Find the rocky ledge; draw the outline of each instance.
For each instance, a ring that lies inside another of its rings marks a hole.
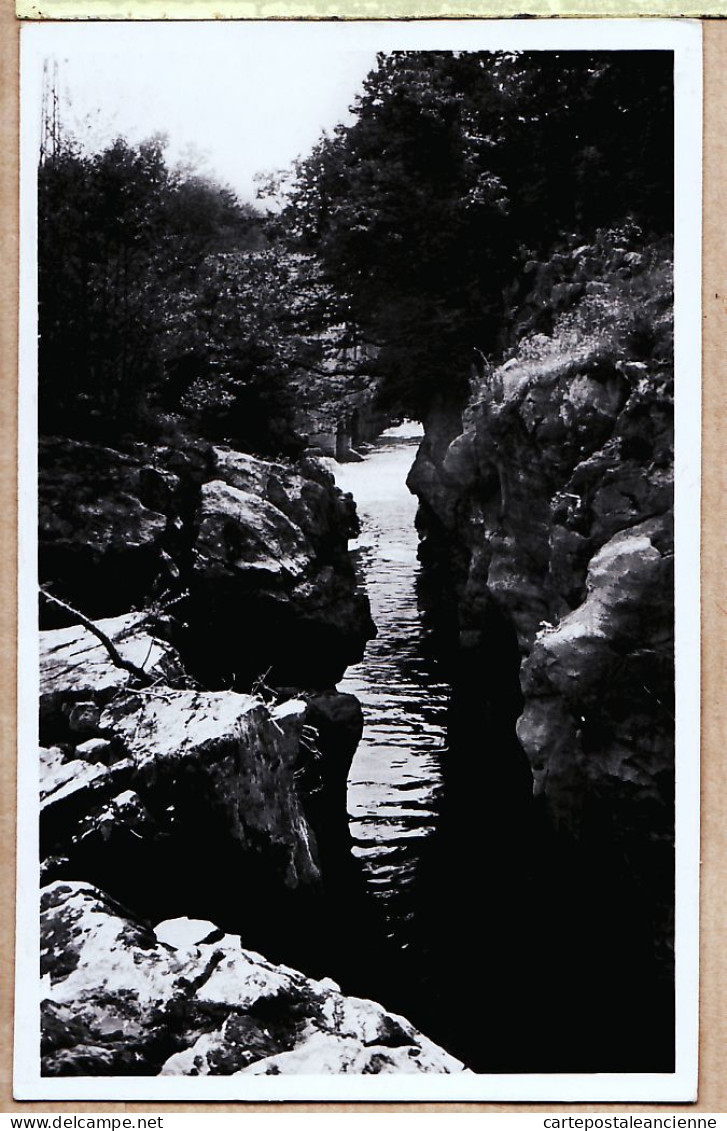
[[[331,979],[314,980],[287,966],[273,965],[257,953],[244,949],[239,936],[224,933],[211,922],[181,918],[159,923],[152,929],[96,888],[84,883],[56,881],[42,895],[41,968],[44,981],[42,1065],[44,1075],[272,1075],[295,1073],[450,1073],[464,1071],[462,1064],[419,1033],[403,1018],[390,1013],[374,1002],[344,995]]]
[[[141,612],[41,632],[40,675],[41,798],[40,829],[43,879],[83,877],[146,916],[192,914],[239,931],[244,923],[255,946],[280,940],[293,931],[292,953],[301,961],[314,960],[315,933],[304,927],[313,910],[320,919],[344,878],[350,847],[345,804],[346,778],[362,729],[361,708],[354,696],[310,690],[251,693],[205,690],[186,674],[180,656]]]
[[[208,687],[246,689],[261,675],[272,683],[324,688],[336,683],[349,663],[359,660],[366,640],[374,633],[365,595],[359,591],[348,553],[348,539],[357,531],[354,503],[336,488],[330,471],[312,457],[289,463],[267,461],[220,446],[193,441],[172,447],[132,444],[125,451],[51,437],[40,444],[39,560],[41,581],[80,612],[94,618],[116,616],[137,608],[156,613],[156,626],[180,651],[187,669]],[[43,603],[44,627],[69,622],[55,604]]]
[[[346,545],[357,524],[353,504],[316,460],[275,464],[222,447],[112,449],[52,439],[42,449],[40,535],[44,627],[40,635],[40,832],[44,943],[43,1070],[48,1074],[454,1071],[462,1066],[380,1005],[341,994],[331,975],[364,984],[379,960],[366,910],[362,877],[352,856],[346,809],[346,780],[363,725],[356,698],[335,691],[333,683],[373,631],[365,597],[357,588]],[[345,948],[339,945],[341,919],[354,926]]]

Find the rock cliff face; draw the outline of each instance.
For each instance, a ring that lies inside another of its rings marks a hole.
[[[607,254],[597,246],[583,246],[562,257],[568,285],[544,290],[551,304],[549,333],[534,333],[526,322],[504,364],[473,372],[471,396],[460,419],[435,409],[409,482],[420,501],[421,554],[434,600],[451,615],[460,659],[474,671],[486,655],[490,672],[499,665],[520,676],[507,705],[530,763],[535,790],[561,833],[610,856],[635,884],[650,917],[662,968],[668,972],[669,918],[673,895],[673,708],[672,355],[670,258],[664,246],[642,248],[616,237]]]

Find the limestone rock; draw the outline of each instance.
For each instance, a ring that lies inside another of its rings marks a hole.
[[[673,691],[668,660],[672,630],[669,606],[664,597],[673,589],[673,555],[670,523],[658,517],[617,533],[589,562],[585,601],[553,628],[540,633],[520,675],[527,702],[516,730],[532,764],[536,793],[544,792],[557,819],[572,828],[580,827],[585,797],[597,798],[614,814],[620,836],[639,830],[640,812],[649,797],[650,820],[661,809],[660,825],[669,821],[670,802],[662,787],[673,758],[673,737],[663,723],[668,721]],[[654,725],[654,708],[665,716]],[[591,740],[598,733],[598,746]]]
[[[452,412],[434,408],[409,483],[419,498],[420,553],[433,611],[457,640],[460,668],[466,672],[468,695],[477,694],[475,672],[483,672],[482,696],[501,701],[497,652],[512,656],[512,677],[519,671],[520,692],[495,708],[520,717],[516,731],[529,759],[535,790],[562,835],[586,840],[611,873],[623,867],[655,922],[654,937],[668,938],[673,828],[673,601],[671,511],[673,500],[673,387],[670,252],[661,244],[641,249],[615,269],[594,255],[589,271],[601,274],[565,298],[549,288],[540,296],[550,315],[550,333],[516,333],[509,359],[475,381],[459,427],[453,429]],[[563,259],[559,270],[584,271]]]
[[[332,476],[319,461],[304,457],[293,463],[271,461],[193,440],[178,448],[130,443],[124,452],[56,437],[42,442],[40,476],[40,574],[42,582],[53,582],[53,592],[92,619],[123,613],[130,608],[156,608],[155,628],[176,646],[189,673],[207,686],[246,689],[262,674],[272,670],[274,682],[333,686],[348,663],[358,660],[373,629],[366,596],[359,589],[347,546],[358,527],[353,502],[337,489]],[[42,601],[43,627],[67,624],[69,616],[50,601]],[[314,641],[306,643],[312,625]],[[96,736],[91,726],[84,737]]]
[[[98,706],[106,703],[113,694],[133,684],[133,674],[115,663],[103,642],[82,624],[69,627],[45,631],[40,634],[40,700],[41,726],[58,724],[62,714],[69,722],[73,731],[95,735],[98,723]],[[152,634],[142,613],[129,613],[121,616],[98,620],[98,627],[110,640],[123,659],[146,673],[150,680],[172,681],[181,679],[183,674],[179,658],[169,645]],[[75,717],[70,717],[75,706]]]
[[[180,945],[166,943],[97,888],[78,882],[59,881],[44,888],[42,900],[41,957],[44,992],[42,1066],[44,1075],[230,1075],[238,1073],[423,1071],[452,1073],[464,1070],[461,1063],[416,1031],[405,1019],[388,1013],[374,1002],[344,996],[331,980],[316,981],[286,966],[275,966],[257,953],[244,948],[239,937],[224,934],[208,922],[177,923],[174,934]],[[159,924],[158,933],[169,938],[169,924]]]
[[[192,911],[225,916],[228,922],[239,922],[245,909],[257,915],[261,932],[287,913],[299,913],[289,904],[299,890],[319,891],[320,869],[316,839],[301,806],[296,776],[306,705],[295,699],[271,710],[256,697],[229,692],[207,693],[159,687],[119,693],[107,703],[99,719],[99,731],[116,754],[113,762],[87,762],[71,746],[46,752],[42,764],[42,839],[44,854],[61,862],[52,870],[55,877],[86,874],[113,894],[147,913]]]
[[[322,687],[334,685],[347,665],[359,659],[366,641],[374,632],[367,599],[358,587],[347,549],[348,539],[357,531],[353,503],[336,488],[330,472],[312,460],[303,461],[294,469],[219,447],[213,450],[217,480],[202,485],[190,601],[194,614],[189,640],[201,680],[215,686],[222,674],[236,687],[270,670],[274,682]],[[204,648],[210,634],[215,638],[215,650]]]
[[[403,1047],[392,1048],[382,1043],[363,1044],[360,1038],[343,1036],[314,1030],[294,1049],[264,1058],[239,1071],[248,1075],[309,1074],[402,1074],[464,1071],[462,1063],[444,1053],[442,1049],[421,1037],[418,1043],[408,1043]]]
[[[47,749],[41,748],[40,753],[41,787],[40,785],[41,811],[58,805],[69,798],[77,795],[82,791],[88,790],[93,784],[105,781],[107,775],[105,767],[82,760],[66,760],[58,747]]]
[[[169,552],[173,547],[167,510],[180,485],[178,478],[153,467],[142,457],[93,444],[81,443],[64,438],[47,438],[40,443],[39,506],[39,561],[41,581],[51,579],[58,593],[91,617],[117,614],[150,596],[159,578],[175,570]]]
[[[326,957],[315,930],[305,929],[313,912],[324,922],[322,867],[336,879],[349,852],[344,780],[362,727],[358,702],[334,692],[312,697],[310,705],[292,692],[279,706],[267,705],[259,696],[228,691],[208,692],[168,685],[172,677],[185,684],[174,649],[148,634],[142,617],[133,614],[100,622],[123,656],[155,677],[153,686],[138,686],[135,676],[114,664],[106,648],[88,629],[53,629],[43,634],[41,790],[41,849],[45,879],[73,878],[81,874],[143,914],[204,916],[234,928],[252,919],[251,937],[257,946],[292,933],[291,953],[302,963]]]
[[[175,787],[183,777],[185,794],[194,782],[198,804],[205,807],[205,820],[217,820],[237,846],[253,852],[267,842],[270,852],[278,856],[282,880],[289,888],[319,880],[314,839],[300,809],[293,774],[306,704],[294,700],[271,712],[255,697],[226,692],[210,693],[161,691],[115,701],[106,708],[101,720],[101,728],[119,738],[133,760],[139,775],[149,786],[166,777],[171,779],[168,799],[173,806]]]
[[[252,493],[216,481],[204,485],[202,491],[199,531],[195,548],[197,569],[205,578],[216,579],[231,575],[257,575],[265,581],[279,578],[285,582],[295,582],[311,567],[313,552],[301,530],[278,509]]]
[[[301,461],[294,467],[262,460],[246,454],[218,446],[213,449],[215,473],[223,482],[236,489],[256,495],[278,509],[299,529],[318,554],[334,551],[346,553],[348,539],[357,533],[355,510],[350,500],[336,489],[333,477],[320,462],[309,458]]]

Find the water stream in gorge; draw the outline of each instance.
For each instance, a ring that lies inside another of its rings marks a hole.
[[[406,947],[412,892],[423,845],[435,828],[442,783],[440,760],[446,738],[446,714],[451,690],[426,646],[427,636],[417,598],[417,534],[414,522],[417,505],[405,482],[423,434],[420,426],[408,422],[382,433],[363,462],[335,466],[336,483],[355,498],[362,532],[352,547],[362,583],[367,590],[378,635],[368,643],[363,661],[348,670],[338,689],[358,696],[364,710],[364,732],[349,775],[348,808],[355,855],[360,859],[367,885],[382,907],[389,937],[401,947]]]
[[[379,904],[394,959],[388,982],[369,988],[478,1072],[628,1070],[633,1066],[669,1064],[670,998],[655,981],[648,949],[648,924],[640,929],[636,894],[611,857],[566,844],[554,834],[533,796],[530,771],[515,734],[510,684],[517,681],[517,659],[496,635],[484,650],[446,668],[455,685],[454,694],[435,651],[418,600],[416,501],[405,485],[423,431],[409,423],[383,432],[362,462],[332,466],[339,486],[354,495],[362,530],[352,547],[378,632],[360,663],[348,669],[338,689],[357,695],[364,709],[364,732],[348,778],[349,826],[368,890]],[[645,1018],[653,1018],[646,1059],[639,1034]]]
[[[352,548],[379,635],[368,643],[362,662],[348,669],[338,689],[356,694],[364,709],[364,732],[348,778],[349,826],[368,890],[379,904],[394,960],[388,982],[371,989],[476,1071],[591,1071],[603,1064],[615,1071],[643,1060],[622,1034],[623,1018],[660,1017],[660,998],[646,958],[639,962],[631,940],[637,917],[626,886],[614,873],[614,863],[595,854],[575,853],[554,838],[533,799],[529,767],[517,743],[506,681],[517,680],[517,669],[507,662],[503,640],[493,639],[488,650],[447,671],[457,684],[454,696],[434,649],[418,600],[416,502],[405,483],[423,433],[418,425],[406,424],[382,433],[362,462],[332,466],[339,486],[354,495],[362,530]],[[659,1048],[658,1025],[651,1038],[654,1063],[668,1062],[669,1052]],[[533,963],[548,976],[532,978]]]
[[[405,483],[423,434],[420,426],[409,423],[387,430],[372,445],[363,462],[331,466],[340,488],[354,495],[362,531],[352,546],[361,582],[368,594],[378,635],[368,643],[362,662],[348,669],[338,689],[355,694],[364,706],[364,731],[348,779],[349,826],[368,889],[382,912],[393,963],[389,982],[374,988],[388,1003],[477,1070],[503,1063],[523,1043],[520,1033],[507,1033],[507,1020],[524,960],[520,942],[533,928],[527,910],[532,893],[523,891],[522,858],[528,838],[522,835],[522,805],[530,802],[530,784],[512,781],[512,769],[520,770],[512,749],[511,722],[503,727],[487,705],[487,685],[479,666],[473,673],[473,697],[479,705],[478,730],[487,714],[487,757],[478,749],[473,759],[469,739],[462,751],[448,749],[453,737],[462,748],[462,722],[452,715],[452,690],[418,601],[418,537],[415,525],[417,503]],[[490,976],[469,980],[467,1006],[452,991],[452,970],[490,970]],[[483,1038],[480,1019],[487,1012],[497,1016],[490,1035]],[[483,909],[499,922],[497,931],[483,930]]]

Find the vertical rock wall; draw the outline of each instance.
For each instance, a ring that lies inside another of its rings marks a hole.
[[[535,794],[543,800],[553,826],[627,875],[642,903],[660,970],[669,979],[673,893],[673,532],[672,528],[673,396],[670,255],[665,245],[645,247],[615,233],[605,254],[601,243],[574,249],[565,262],[570,281],[567,304],[557,307],[557,292],[549,290],[551,332],[533,333],[523,312],[525,326],[505,363],[475,375],[460,429],[435,410],[409,482],[419,499],[422,558],[431,586],[451,615],[460,656],[486,656],[511,633],[520,689],[516,732],[530,763]]]

